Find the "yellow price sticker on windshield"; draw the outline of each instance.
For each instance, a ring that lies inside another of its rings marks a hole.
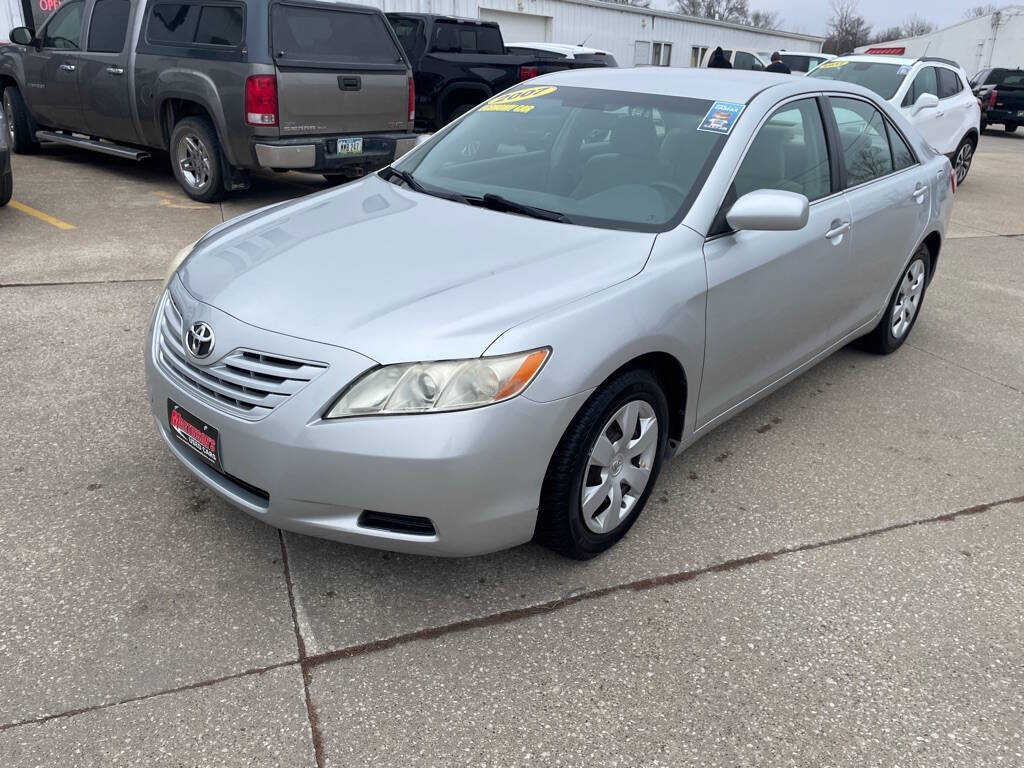
[[[534,110],[534,105],[520,103],[550,94],[558,89],[554,86],[538,86],[527,88],[519,89],[494,97],[479,109],[482,111],[525,113]]]
[[[845,66],[850,62],[843,60],[831,60],[821,64],[818,68],[821,69],[839,68]]]

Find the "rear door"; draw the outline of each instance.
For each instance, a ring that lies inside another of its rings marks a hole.
[[[87,31],[85,51],[79,55],[82,87],[81,94],[84,127],[90,134],[115,141],[129,142],[138,141],[131,111],[128,70],[128,32],[131,9],[130,0],[96,0],[92,8]]]
[[[358,134],[409,129],[409,65],[384,16],[377,9],[348,6],[333,8],[326,5],[278,2],[271,6],[272,54],[277,68],[279,115],[281,135]]]

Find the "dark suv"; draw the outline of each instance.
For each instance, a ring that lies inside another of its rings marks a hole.
[[[190,196],[205,203],[219,199],[226,190],[247,188],[250,168],[303,169],[333,178],[359,176],[384,166],[416,143],[412,134],[414,97],[411,67],[384,14],[371,7],[305,0],[67,0],[36,32],[23,27],[11,31],[12,45],[0,46],[0,85],[5,113],[12,125],[14,152],[35,152],[40,140],[54,141],[139,160],[153,149],[168,151],[175,177]]]

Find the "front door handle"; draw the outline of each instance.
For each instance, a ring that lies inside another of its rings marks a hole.
[[[928,187],[921,185],[917,186],[912,194],[912,196],[916,202],[921,203],[927,194],[928,192]]]
[[[59,67],[62,71],[73,72],[77,69],[76,65],[64,63],[59,65]]]
[[[124,75],[124,68],[119,66],[110,66],[105,69],[109,74],[116,75]]]
[[[833,221],[830,229],[825,234],[826,239],[832,240],[844,234],[850,230],[851,226],[850,221],[842,222],[838,220]]]

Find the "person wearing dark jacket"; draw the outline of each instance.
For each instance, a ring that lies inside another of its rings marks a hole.
[[[708,63],[708,68],[716,68],[731,69],[732,66],[729,60],[725,55],[722,48],[719,46],[714,51]]]
[[[782,60],[779,52],[774,52],[771,56],[771,62],[766,69],[767,72],[771,72],[785,74],[791,74],[791,70],[786,63]]]

